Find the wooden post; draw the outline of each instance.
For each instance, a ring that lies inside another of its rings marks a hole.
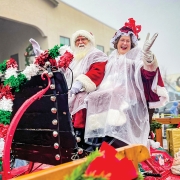
[[[180,122],[180,118],[179,117],[177,118],[165,117],[167,118],[157,118],[151,119],[158,122],[162,124],[179,124]],[[155,129],[157,130],[156,133],[156,140],[161,143],[159,144],[163,147],[162,131],[162,128],[161,130],[159,129]]]
[[[164,147],[163,146],[163,142],[162,133],[162,128],[158,129],[156,129],[156,142],[160,142],[160,146]]]

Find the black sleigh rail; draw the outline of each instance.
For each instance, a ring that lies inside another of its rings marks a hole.
[[[30,105],[22,116],[20,120],[14,135],[12,145],[12,153],[16,158],[23,159],[29,161],[36,162],[53,165],[56,165],[67,162],[72,160],[71,157],[77,147],[76,139],[71,121],[71,117],[69,112],[68,103],[68,89],[66,81],[63,74],[57,71],[55,72],[49,72],[51,79],[51,83],[50,87],[42,97],[41,99],[35,101]],[[42,80],[40,75],[35,76],[22,87],[19,92],[15,93],[15,97],[12,115],[12,118],[24,102],[32,96],[48,85],[48,80]]]

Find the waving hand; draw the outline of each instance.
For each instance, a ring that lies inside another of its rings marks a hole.
[[[146,52],[150,51],[150,49],[155,41],[158,35],[156,32],[151,39],[149,39],[150,35],[150,33],[148,33],[143,47],[143,51]]]
[[[142,51],[143,55],[144,69],[148,70],[149,71],[155,71],[158,66],[157,61],[155,57],[152,53],[151,50],[150,50],[156,39],[158,35],[156,32],[151,39],[149,39],[150,35],[150,33],[148,33],[144,44],[143,46],[143,50]]]

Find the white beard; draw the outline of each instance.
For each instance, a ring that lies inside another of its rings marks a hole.
[[[75,47],[74,50],[74,60],[75,60],[79,61],[85,57],[88,52],[92,49],[93,45],[90,43],[86,44],[88,45],[84,45],[84,47]]]

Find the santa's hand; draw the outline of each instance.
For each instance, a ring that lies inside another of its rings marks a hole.
[[[72,86],[71,90],[70,91],[70,97],[74,94],[76,94],[80,92],[83,87],[82,83],[79,81],[75,81]]]
[[[149,40],[150,33],[148,33],[144,44],[143,47],[142,54],[143,52],[143,61],[148,62],[146,63],[151,63],[154,59],[152,52],[151,53],[150,49],[152,46],[158,35],[156,32],[153,37],[150,39]]]
[[[39,42],[37,42],[33,39],[32,38],[28,41],[32,44],[33,50],[36,56],[38,56],[43,52],[40,48],[40,45],[37,43]]]

